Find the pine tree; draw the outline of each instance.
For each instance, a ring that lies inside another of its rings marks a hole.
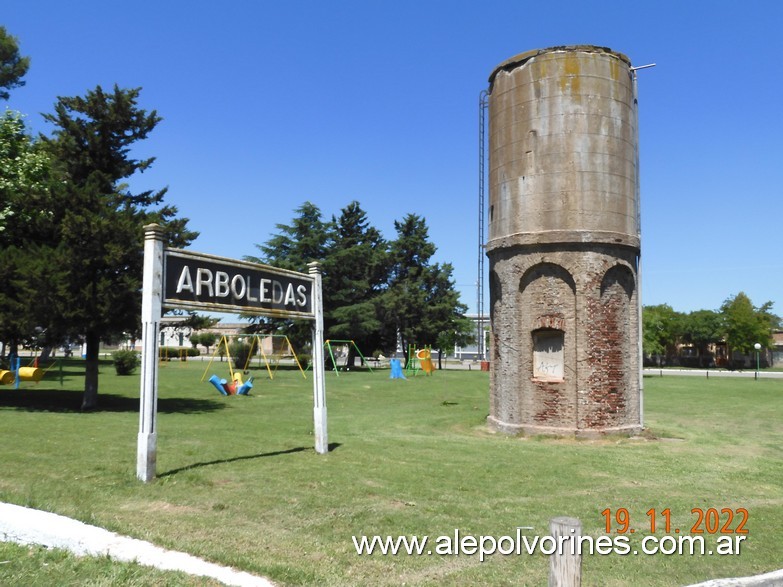
[[[83,334],[86,344],[86,371],[83,410],[96,407],[98,390],[98,353],[101,340],[110,340],[125,333],[136,334],[139,327],[141,276],[143,260],[143,226],[151,221],[164,225],[169,245],[184,246],[198,234],[186,229],[187,219],[176,218],[177,208],[162,204],[166,190],[131,193],[123,182],[137,172],[142,172],[153,163],[154,158],[137,160],[130,157],[130,149],[137,142],[146,138],[161,120],[155,111],[148,113],[136,104],[141,89],[121,89],[116,86],[108,94],[99,86],[82,97],[60,97],[53,113],[44,117],[55,126],[53,137],[43,139],[54,161],[58,181],[53,183],[58,204],[52,211],[59,233],[55,260],[67,275],[56,283],[59,305],[59,327],[69,332]]]
[[[8,100],[10,95],[8,90],[22,86],[26,83],[22,79],[29,69],[30,57],[22,57],[19,52],[18,40],[7,32],[6,27],[0,26],[0,100]]]
[[[381,347],[381,324],[378,314],[378,301],[386,280],[387,263],[386,244],[379,231],[370,225],[366,213],[355,200],[343,209],[339,218],[332,218],[333,233],[331,238],[328,256],[324,261],[324,271],[329,287],[324,296],[325,330],[330,338],[351,340],[367,354]],[[355,346],[349,345],[348,365],[353,365],[355,360]]]
[[[256,244],[256,248],[261,252],[260,256],[247,255],[244,259],[251,262],[267,264],[276,267],[304,273],[308,272],[308,263],[315,261],[323,262],[327,252],[331,225],[323,221],[320,209],[311,202],[306,202],[295,210],[297,214],[290,225],[276,224],[278,233],[270,238],[266,244]],[[312,325],[308,322],[271,318],[252,318],[253,323],[249,330],[253,332],[273,333],[277,331],[285,333],[296,350],[300,350],[310,346]],[[323,291],[328,292],[328,277],[323,276]]]
[[[451,278],[453,267],[449,264],[430,263],[436,251],[435,245],[429,241],[428,230],[424,219],[414,214],[407,214],[401,222],[395,221],[397,239],[390,243],[391,267],[388,288],[381,298],[387,342],[398,335],[407,361],[410,345],[420,348],[438,344],[438,339],[442,332],[453,329],[457,320],[467,309],[460,301]]]
[[[351,340],[368,353],[376,350],[395,351],[399,333],[406,351],[409,344],[436,345],[444,333],[463,337],[461,315],[467,310],[460,302],[451,278],[452,266],[430,262],[437,249],[429,240],[428,229],[423,218],[411,214],[395,224],[397,238],[391,242],[385,241],[379,231],[370,225],[366,214],[355,200],[343,209],[339,217],[324,222],[319,208],[308,201],[296,211],[298,215],[290,224],[277,224],[278,232],[264,245],[256,245],[264,256],[244,259],[298,271],[306,271],[307,262],[322,261],[325,325],[326,338]],[[255,325],[256,331],[284,330],[298,349],[310,341],[310,324],[267,319]],[[349,351],[349,364],[354,359],[352,346]]]

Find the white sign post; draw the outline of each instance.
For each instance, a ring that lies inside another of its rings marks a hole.
[[[140,417],[137,452],[137,477],[144,482],[149,482],[154,478],[156,469],[157,440],[158,360],[158,336],[162,313],[163,261],[163,230],[157,225],[147,225],[145,229],[142,302],[142,345],[140,407]]]
[[[328,453],[327,418],[327,412],[325,396],[323,321],[322,294],[322,279],[320,263],[313,262],[308,264],[309,272],[314,278],[313,303],[315,314],[315,318],[313,326],[312,345],[313,350],[312,354],[314,383],[314,420],[315,450],[320,454]]]
[[[137,478],[149,483],[156,475],[158,375],[158,339],[163,309],[207,310],[313,320],[313,353],[315,450],[320,454],[328,453],[327,420],[324,371],[322,285],[320,263],[309,263],[309,275],[272,267],[181,250],[164,250],[163,229],[157,225],[147,225],[145,231],[142,308],[142,351],[139,430],[137,452]]]

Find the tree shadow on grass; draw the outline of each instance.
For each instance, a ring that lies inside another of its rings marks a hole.
[[[161,478],[175,475],[179,473],[199,468],[215,465],[230,463],[247,460],[287,455],[307,451],[315,451],[310,447],[297,447],[295,448],[250,455],[246,455],[204,462],[195,463],[174,469],[158,474],[157,477]],[[328,447],[329,453],[340,447],[341,443],[329,443]]]
[[[0,387],[0,410],[8,408],[22,411],[37,412],[72,413],[81,413],[82,391],[47,388],[33,388],[11,389]],[[198,413],[213,412],[225,408],[225,403],[213,400],[194,398],[158,398],[158,413]],[[104,392],[98,394],[98,406],[89,412],[139,412],[140,407],[138,398],[119,395]]]

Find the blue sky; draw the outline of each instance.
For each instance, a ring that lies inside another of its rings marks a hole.
[[[780,227],[783,211],[783,72],[778,41],[783,23],[783,2],[769,1],[542,2],[522,1],[232,1],[76,1],[1,0],[0,19],[32,61],[25,87],[15,90],[4,106],[24,112],[32,129],[49,132],[39,113],[51,112],[58,96],[82,95],[97,86],[143,87],[140,105],[165,119],[133,154],[158,157],[152,169],[132,180],[132,190],[169,187],[168,199],[201,235],[191,249],[235,258],[254,253],[306,200],[316,203],[328,218],[356,199],[387,238],[394,238],[393,222],[412,212],[425,216],[439,260],[453,263],[455,281],[470,312],[476,312],[478,241],[478,97],[495,65],[520,52],[559,45],[592,43],[627,54],[635,66],[656,63],[657,67],[639,72],[639,103],[642,213],[643,304],[668,303],[677,310],[717,309],[726,298],[744,290],[757,306],[771,299],[778,314],[783,314],[783,256]]]

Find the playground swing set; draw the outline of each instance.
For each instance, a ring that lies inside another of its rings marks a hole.
[[[224,335],[216,347],[201,379],[203,383],[216,357],[223,351],[228,359],[229,379],[221,378],[214,373],[208,380],[218,391],[221,395],[248,395],[253,387],[253,376],[243,382],[242,373],[246,373],[251,365],[255,348],[259,356],[259,369],[262,359],[270,380],[273,380],[283,355],[292,357],[302,375],[306,380],[306,374],[287,335],[271,334],[263,337],[283,339],[288,352],[267,354],[264,349],[260,335],[250,335],[250,349],[247,359],[241,369],[234,369],[229,350],[229,337]],[[18,390],[21,382],[30,381],[37,383],[60,361],[55,361],[45,369],[38,367],[38,357],[34,357],[28,366],[22,366],[20,357],[11,356],[10,370],[0,370],[0,385],[13,385]],[[431,356],[431,349],[427,347],[418,349],[412,344],[408,351],[407,367],[403,370],[398,359],[391,360],[391,379],[405,379],[405,374],[416,376],[420,370],[431,376],[435,369]],[[328,352],[335,374],[339,376],[339,369],[334,347],[347,346],[354,349],[369,371],[374,372],[366,358],[353,340],[343,340],[329,339],[324,342],[324,347]],[[347,363],[342,366],[343,370],[349,370]]]
[[[21,366],[21,358],[14,355],[10,355],[10,370],[0,370],[0,385],[13,385],[15,389],[19,389],[21,382],[31,381],[36,383],[39,383],[49,370],[59,364],[60,372],[60,378],[61,386],[63,381],[62,368],[60,361],[53,361],[49,366],[44,369],[39,367],[39,357],[35,355],[27,366]]]
[[[342,368],[349,371],[350,367],[347,363],[347,359],[350,355],[350,348],[353,348],[361,359],[363,364],[367,366],[368,370],[372,373],[373,371],[369,364],[369,363],[356,344],[353,340],[342,340],[328,339],[324,342],[324,346],[327,350],[332,363],[334,372],[339,376],[339,372],[336,359],[335,358],[333,346],[335,345],[348,347],[349,351],[346,355],[346,363]]]
[[[404,371],[415,376],[421,371],[428,375],[432,375],[436,368],[432,360],[430,347],[425,347],[417,349],[414,345],[410,345],[408,351],[408,356],[407,367],[403,370],[399,359],[390,359],[391,374],[389,378],[396,379],[406,379]],[[339,370],[333,346],[347,346],[353,348],[366,366],[369,372],[374,372],[366,358],[353,340],[341,340],[329,339],[324,342],[324,347],[328,352],[335,374],[339,377]],[[346,364],[342,366],[343,371],[351,369],[346,360]]]
[[[223,395],[248,395],[253,386],[253,376],[243,383],[242,378],[242,373],[247,373],[252,361],[255,349],[257,348],[267,370],[270,380],[273,380],[283,354],[273,352],[270,356],[265,352],[260,335],[245,335],[240,338],[251,338],[250,348],[244,364],[241,369],[234,369],[229,348],[229,337],[224,335],[216,346],[200,382],[204,381],[216,356],[225,351],[230,376],[229,380],[221,378],[214,374],[207,380]],[[302,376],[307,378],[290,341],[286,335],[270,334],[263,337],[272,339],[272,350],[274,351],[274,339],[279,338],[284,339],[289,354],[294,360]],[[270,363],[270,357],[274,366],[274,371]]]

